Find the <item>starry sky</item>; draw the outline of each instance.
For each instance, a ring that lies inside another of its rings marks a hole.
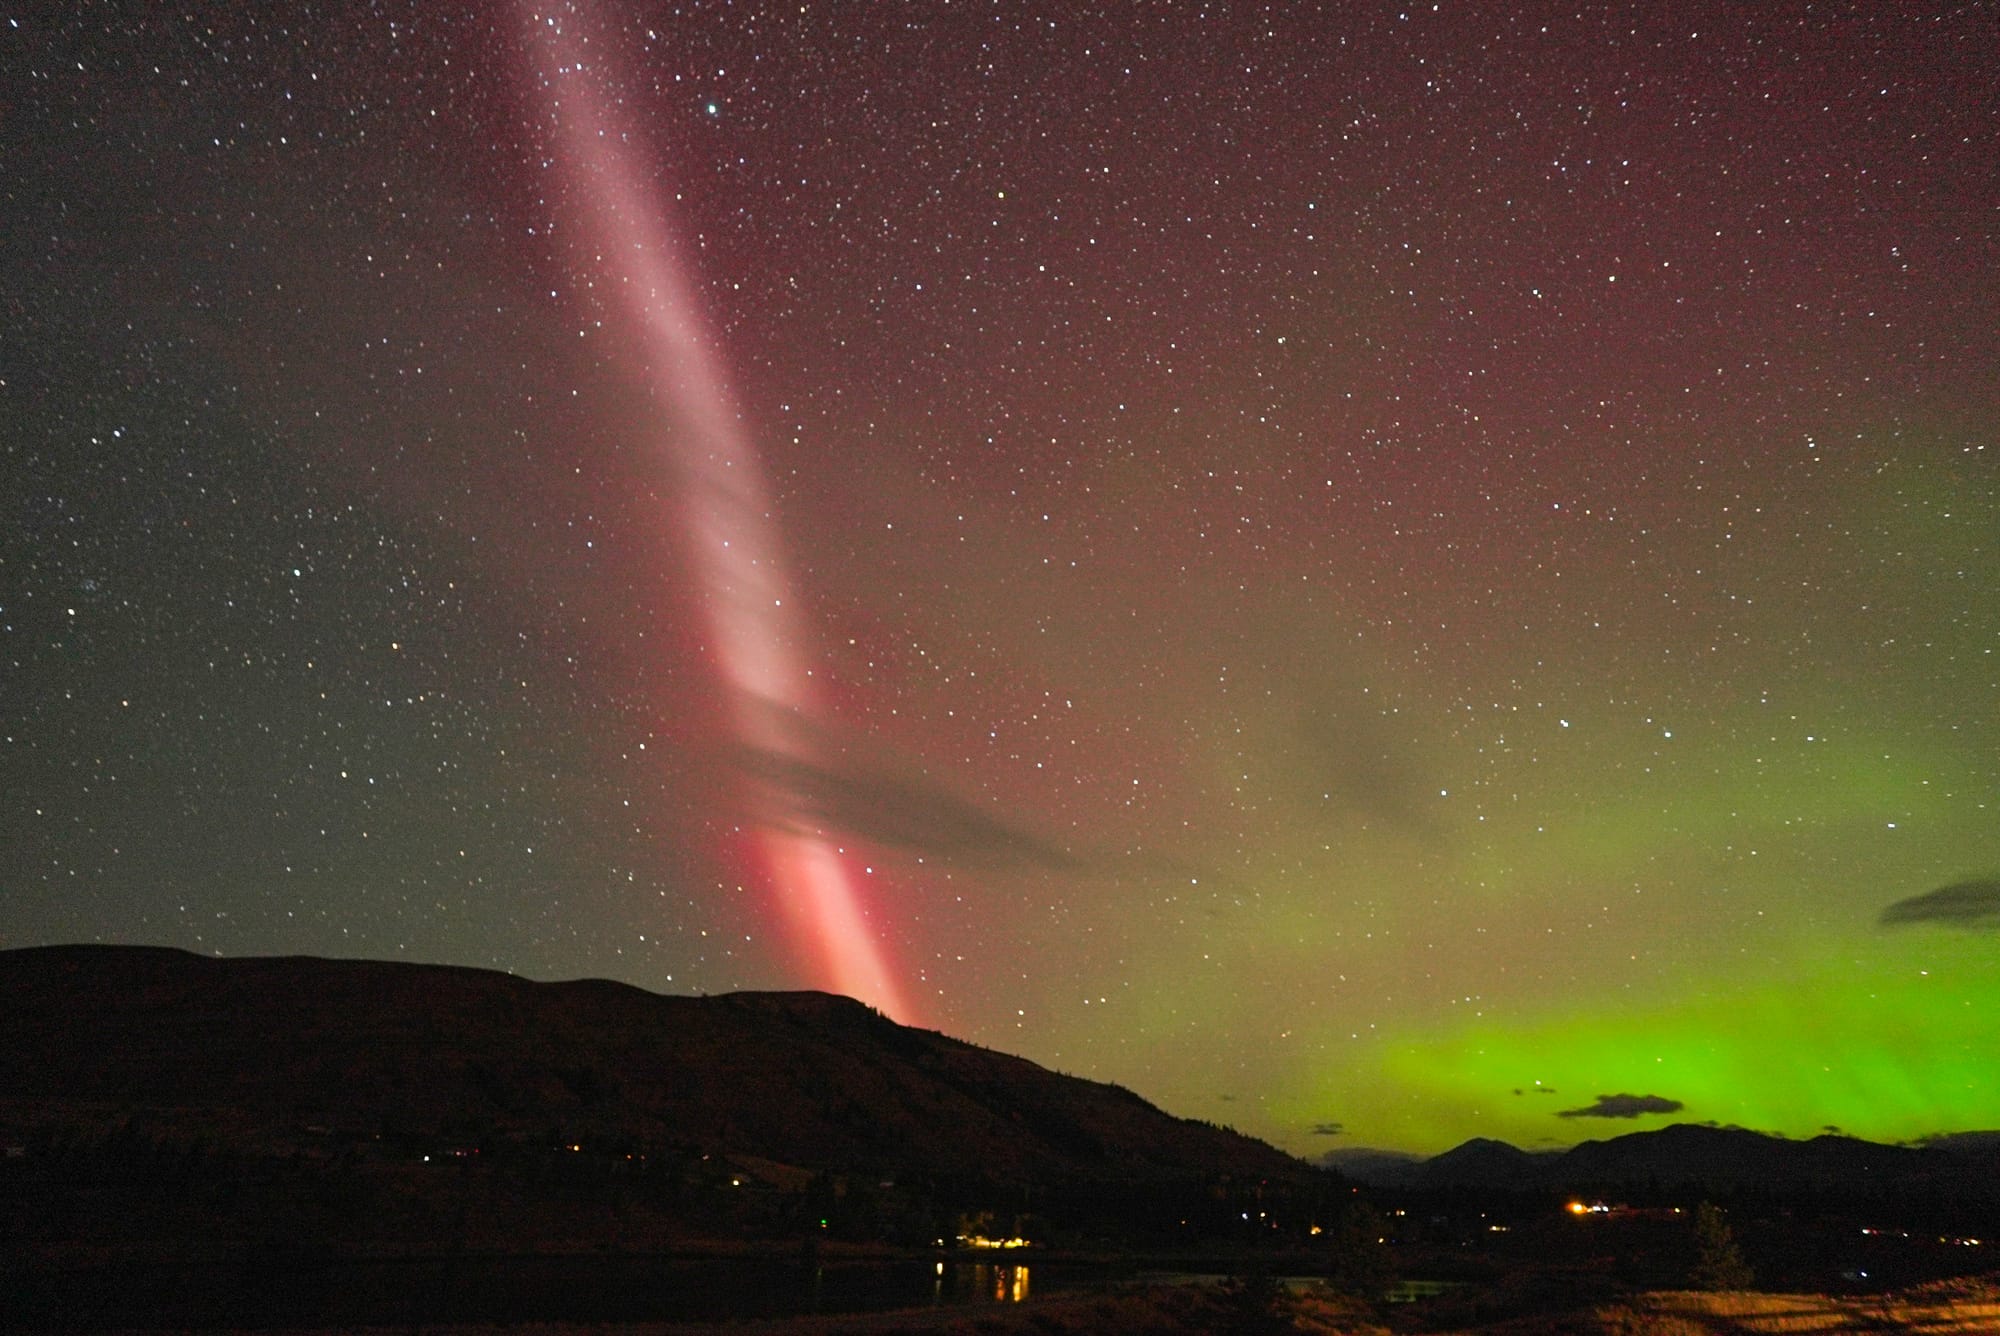
[[[2000,79],[2000,21],[1982,4],[898,4],[376,3],[5,6],[0,17],[0,948],[86,940],[455,963],[685,992],[817,986],[1315,1155],[1360,1145],[1432,1153],[1475,1134],[1546,1147],[1684,1120],[1900,1140],[2000,1123]]]

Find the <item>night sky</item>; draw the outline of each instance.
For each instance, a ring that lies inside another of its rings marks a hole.
[[[381,3],[10,6],[0,33],[0,948],[84,940],[445,962],[683,992],[819,987],[1316,1155],[1357,1145],[1432,1152],[1478,1134],[1540,1147],[1688,1120],[1896,1140],[2000,1124],[2000,23],[1986,4],[1290,5]]]

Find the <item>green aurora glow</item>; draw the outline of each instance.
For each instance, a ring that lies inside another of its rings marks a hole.
[[[1817,1134],[1830,1125],[1871,1140],[1898,1141],[1989,1119],[2000,1104],[2000,979],[1994,972],[1992,939],[1928,929],[1824,945],[1798,961],[1762,967],[1751,978],[1692,980],[1675,996],[1579,1013],[1554,1010],[1513,1023],[1480,1022],[1432,1037],[1391,1034],[1378,1049],[1378,1087],[1398,1091],[1397,1138],[1440,1150],[1463,1137],[1467,1114],[1490,1127],[1489,1134],[1526,1146],[1622,1133],[1671,1121],[1715,1122],[1797,1137]],[[1552,1117],[1556,1111],[1587,1107],[1599,1094],[1655,1094],[1684,1103],[1680,1113],[1625,1121]],[[1359,1111],[1348,1122],[1358,1140],[1390,1127]],[[1322,1108],[1335,1092],[1322,1091],[1305,1103]],[[1351,1071],[1341,1085],[1351,1106],[1354,1089]]]
[[[1764,5],[1634,6],[968,6],[563,4],[593,55],[560,73],[523,43],[511,6],[25,6],[0,43],[10,93],[0,279],[11,337],[0,379],[0,945],[134,940],[221,954],[361,955],[618,980],[663,993],[842,986],[786,904],[794,889],[740,857],[760,823],[808,821],[838,844],[908,1019],[1317,1156],[1336,1146],[1435,1151],[1479,1135],[1543,1146],[1690,1120],[1895,1139],[2000,1126],[2000,934],[1991,924],[1877,926],[1887,907],[2000,873],[2000,192],[1992,6],[1856,5],[1827,22]],[[815,706],[782,716],[798,763],[749,766],[686,531],[730,519],[731,489],[682,493],[678,393],[579,203],[589,194],[543,91],[571,78],[615,108],[692,295],[674,327],[701,331],[768,480],[774,552]],[[1675,1115],[1558,1118],[1609,1093],[1680,1101]]]

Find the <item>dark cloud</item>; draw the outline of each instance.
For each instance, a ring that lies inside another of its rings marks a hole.
[[[1447,834],[1438,820],[1441,784],[1430,775],[1437,762],[1433,737],[1410,712],[1395,709],[1401,668],[1387,658],[1378,658],[1327,622],[1322,608],[1284,593],[1238,610],[1244,621],[1230,629],[1246,642],[1260,645],[1266,661],[1261,672],[1267,695],[1255,725],[1260,764],[1255,782],[1295,820],[1313,823],[1337,822],[1394,838],[1432,844]]]
[[[1360,816],[1417,839],[1429,841],[1440,834],[1432,814],[1437,786],[1428,784],[1412,760],[1413,745],[1385,724],[1379,708],[1353,692],[1305,704],[1287,722],[1286,733],[1279,745],[1291,751],[1295,785],[1315,807],[1321,801],[1335,802]]]
[[[737,753],[738,766],[753,780],[763,809],[756,815],[768,824],[800,829],[831,829],[883,846],[913,851],[948,862],[989,867],[1036,867],[1054,870],[1076,870],[1081,864],[1068,851],[999,819],[927,779],[906,777],[866,766],[834,766],[768,748],[743,747]]]
[[[1344,1131],[1344,1124],[1338,1121],[1328,1121],[1315,1124],[1309,1129],[1312,1135],[1329,1137],[1341,1135]]]
[[[1929,922],[1967,928],[2000,928],[2000,879],[1977,879],[1959,882],[1894,902],[1881,911],[1879,923],[1885,926]]]
[[[1538,1084],[1532,1087],[1532,1093],[1543,1095],[1554,1095],[1559,1092],[1556,1088]],[[1512,1092],[1515,1096],[1521,1096],[1529,1093],[1529,1089],[1523,1088],[1514,1088]]]
[[[1581,1118],[1585,1117],[1619,1119],[1631,1119],[1646,1115],[1669,1114],[1681,1111],[1686,1106],[1680,1101],[1654,1095],[1600,1094],[1592,1105],[1560,1111],[1555,1115],[1562,1118]]]

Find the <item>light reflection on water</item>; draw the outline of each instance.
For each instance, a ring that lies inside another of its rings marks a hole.
[[[875,1311],[929,1304],[937,1308],[1023,1302],[1031,1296],[1030,1266],[1016,1263],[969,1263],[940,1260],[922,1265],[922,1272],[906,1264],[833,1266],[814,1264],[804,1275],[805,1287],[790,1304],[786,1302],[781,1272],[753,1269],[759,1301],[737,1312],[723,1311],[730,1316]],[[721,1285],[702,1286],[709,1297],[718,1297]]]
[[[1002,1303],[1018,1303],[1030,1298],[1030,1269],[1028,1265],[1007,1263],[947,1263],[940,1261],[936,1264],[932,1298],[934,1304],[991,1302]]]
[[[120,1271],[115,1286],[97,1272],[80,1272],[67,1291],[52,1289],[45,1311],[54,1316],[72,1303],[109,1316],[105,1328],[262,1329],[309,1327],[323,1330],[465,1324],[567,1322],[611,1323],[732,1322],[924,1308],[975,1308],[1104,1284],[1097,1274],[1043,1263],[1031,1289],[1030,1266],[1018,1262],[938,1260],[840,1262],[796,1257],[687,1258],[644,1255],[586,1256],[500,1256],[481,1258],[305,1259],[245,1276],[238,1268],[214,1268],[192,1287],[183,1268],[165,1265]],[[0,1330],[59,1329],[60,1321],[7,1322],[17,1315],[0,1302]],[[94,1308],[83,1302],[86,1281],[110,1297]]]

